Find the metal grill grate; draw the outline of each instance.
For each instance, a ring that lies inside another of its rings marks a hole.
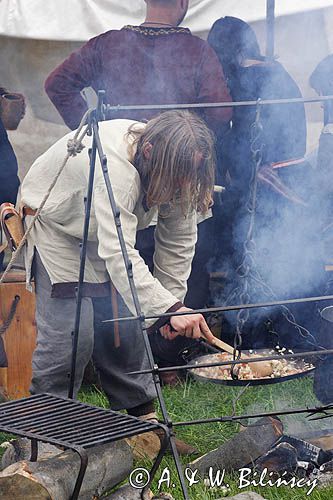
[[[42,394],[0,404],[0,427],[3,431],[27,437],[54,444],[60,444],[67,447],[77,446],[88,448],[107,443],[160,428],[160,425],[141,420],[135,417],[96,407],[69,399],[48,394]]]
[[[38,450],[38,441],[59,445],[73,450],[79,454],[81,463],[71,500],[76,500],[79,494],[88,461],[88,457],[85,449],[119,440],[128,437],[159,429],[164,432],[165,437],[160,450],[151,471],[151,480],[156,471],[166,450],[169,441],[170,431],[165,426],[141,420],[135,417],[117,412],[100,408],[79,402],[70,399],[49,394],[41,394],[22,399],[0,404],[0,430],[6,432],[31,439],[31,461],[37,460]]]

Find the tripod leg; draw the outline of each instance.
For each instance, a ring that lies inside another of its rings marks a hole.
[[[96,143],[93,139],[92,149],[89,151],[90,161],[90,168],[88,184],[87,196],[85,200],[85,216],[83,234],[80,255],[80,267],[76,301],[77,301],[73,334],[73,342],[71,366],[70,381],[69,386],[68,397],[73,399],[75,380],[78,342],[80,323],[82,299],[82,294],[84,278],[85,267],[87,247],[88,235],[91,210],[93,188],[95,171],[96,157]]]

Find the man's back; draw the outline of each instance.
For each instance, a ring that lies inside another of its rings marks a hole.
[[[93,38],[78,51],[74,53],[61,65],[52,72],[45,84],[46,91],[66,123],[71,128],[76,128],[87,107],[79,92],[85,87],[92,86],[95,91],[106,90],[106,103],[115,105],[191,103],[231,101],[220,64],[214,52],[206,42],[192,35],[188,29],[179,27],[168,27],[158,28],[139,26],[126,26],[122,29],[110,31]],[[203,117],[213,129],[217,129],[219,125],[229,121],[231,117],[231,108],[213,108],[202,112]],[[128,118],[140,120],[151,118],[157,111],[146,110],[115,112],[114,118]]]

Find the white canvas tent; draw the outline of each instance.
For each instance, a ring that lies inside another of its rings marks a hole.
[[[104,31],[121,28],[125,24],[139,24],[144,18],[145,7],[143,0],[4,0],[0,0],[0,34],[9,36],[33,39],[79,41],[84,41]],[[249,22],[265,19],[266,13],[266,0],[190,0],[190,7],[184,23],[195,33],[207,32],[217,18],[227,15],[239,17]],[[283,16],[323,8],[333,4],[331,0],[276,0],[276,16]]]
[[[46,96],[43,89],[44,80],[51,70],[70,53],[91,37],[110,29],[117,29],[126,24],[140,24],[144,18],[144,0],[0,0],[0,51],[1,79],[0,84],[14,91],[19,91],[25,94],[28,102],[27,113],[18,130],[11,134],[11,139],[18,155],[22,177],[35,158],[59,137],[68,131]],[[275,0],[276,21],[275,26],[275,52],[281,61],[299,84],[305,96],[313,95],[307,83],[309,75],[317,63],[329,53],[333,51],[333,33],[331,29],[333,21],[333,0]],[[220,17],[227,15],[239,17],[252,23],[264,52],[266,41],[266,0],[190,0],[190,9],[182,25],[190,27],[194,34],[205,37],[213,22]],[[315,145],[321,125],[321,114],[320,105],[307,106],[309,125],[309,150]]]

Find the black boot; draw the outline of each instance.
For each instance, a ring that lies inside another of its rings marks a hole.
[[[331,355],[325,357],[323,360],[319,360],[314,374],[314,378],[313,387],[314,393],[320,402],[325,405],[328,404],[333,403],[333,356]]]

